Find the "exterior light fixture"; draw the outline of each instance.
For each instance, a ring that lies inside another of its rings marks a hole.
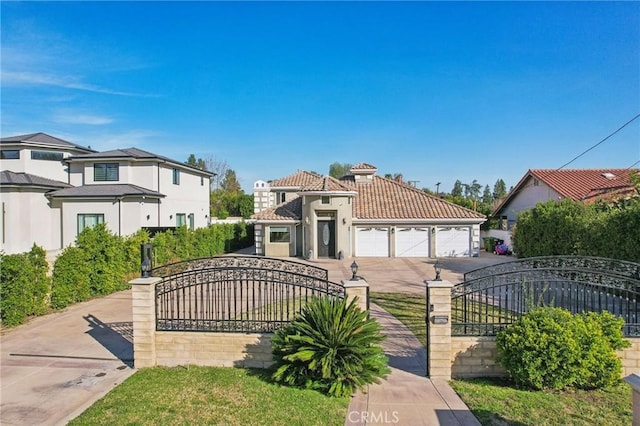
[[[351,267],[352,275],[351,281],[352,280],[357,280],[358,265],[354,260],[350,267]]]
[[[436,261],[435,265],[434,263],[434,268],[436,275],[434,279],[434,281],[440,281],[442,280],[440,275],[441,273],[441,267],[438,261]]]

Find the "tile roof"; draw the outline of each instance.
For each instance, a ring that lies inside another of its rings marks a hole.
[[[528,172],[533,176],[546,184],[564,197],[578,201],[583,200],[593,200],[612,191],[618,192],[628,190],[634,190],[630,177],[632,172],[638,172],[638,169],[564,169],[560,170],[544,169],[533,169]],[[606,174],[610,174],[608,178]]]
[[[483,221],[484,215],[438,198],[407,184],[377,176],[369,183],[357,183],[350,179],[346,178],[339,181],[333,178],[316,176],[314,182],[303,187],[300,192],[325,190],[332,191],[353,191],[357,192],[352,206],[354,219],[396,219],[400,220],[407,219],[423,220],[428,219],[471,219]],[[302,216],[302,209],[301,196],[279,206],[257,213],[251,217],[260,220],[300,220]]]
[[[550,169],[530,169],[494,210],[491,216],[498,216],[516,195],[523,189],[531,179],[535,178],[542,182],[564,197],[587,203],[595,202],[600,199],[613,199],[638,194],[631,181],[631,173],[640,173],[640,169],[564,169],[560,170]],[[613,175],[607,178],[607,174]]]
[[[136,148],[132,147],[133,148],[119,149],[80,155],[75,155],[67,159],[67,161],[74,161],[90,159],[124,158],[130,158],[142,160],[161,160],[195,170],[201,173],[209,175],[214,175],[213,173],[196,168],[185,163],[174,160],[169,158]]]
[[[41,132],[37,133],[1,138],[0,140],[0,144],[5,143],[19,143],[24,142],[39,143],[52,146],[52,147],[80,149],[86,152],[96,152],[93,149],[60,139]]]
[[[355,188],[359,194],[354,198],[353,211],[354,218],[363,219],[474,219],[483,220],[485,216],[477,212],[452,203],[448,202],[407,184],[374,175],[372,183],[356,183]]]
[[[270,187],[293,187],[300,188],[306,185],[312,184],[322,177],[316,173],[300,170],[295,173],[286,177],[269,182]]]
[[[355,171],[362,170],[377,170],[377,167],[367,163],[360,163],[351,167],[350,171],[353,170],[357,170]]]
[[[5,170],[0,173],[0,185],[15,186],[21,186],[42,187],[55,189],[58,188],[69,188],[73,186],[66,183],[59,181],[46,178],[39,176],[21,172],[16,172]]]
[[[330,176],[325,176],[321,178],[318,178],[313,182],[304,186],[299,190],[302,192],[343,192],[354,191],[355,189],[352,185],[348,185]]]
[[[252,219],[272,221],[282,221],[301,220],[302,212],[302,197],[296,197],[289,201],[272,208],[260,212],[252,215]]]
[[[47,194],[52,197],[109,197],[134,196],[148,196],[158,198],[164,197],[166,196],[158,192],[134,185],[130,184],[106,184],[102,185],[87,185],[76,187],[72,187],[55,191]]]

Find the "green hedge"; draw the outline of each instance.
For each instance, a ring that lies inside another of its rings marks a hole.
[[[599,203],[586,206],[568,199],[559,202],[553,201],[538,204],[535,208],[520,213],[513,234],[513,242],[515,251],[519,257],[547,256],[552,255],[573,255],[596,256],[638,262],[640,253],[640,197],[614,204],[605,204]]]
[[[519,386],[535,389],[563,389],[568,388],[593,389],[608,387],[619,381],[622,369],[621,362],[615,351],[630,346],[629,342],[623,338],[622,330],[623,320],[616,318],[608,312],[573,315],[565,309],[544,307],[534,309],[496,335],[496,345],[499,353],[498,361]]]
[[[8,255],[0,254],[0,317],[4,326],[12,326],[20,324],[30,315],[41,315],[47,311],[50,285],[51,281],[47,274],[49,268],[46,258],[46,251],[34,244],[30,252],[25,253]]]
[[[104,223],[91,228],[86,228],[77,238],[75,246],[66,247],[56,260],[50,278],[44,249],[36,246],[28,253],[9,255],[0,255],[0,317],[4,326],[13,326],[23,323],[28,316],[44,314],[49,308],[59,309],[95,297],[126,289],[130,278],[140,273],[140,245],[149,241],[149,233],[143,229],[128,237],[120,237],[109,231]],[[193,258],[207,257],[233,251],[253,244],[253,225],[239,224],[220,224],[194,230],[183,227],[176,230],[156,234],[152,241],[154,249],[154,261],[156,265]]]

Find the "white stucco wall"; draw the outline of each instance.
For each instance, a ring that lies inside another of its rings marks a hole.
[[[61,248],[60,219],[60,209],[50,208],[48,199],[44,196],[44,190],[2,188],[0,196],[1,202],[0,212],[2,223],[0,231],[1,248],[5,253],[10,254],[25,252],[30,250],[34,243],[42,247],[46,250],[55,250]]]
[[[40,160],[35,160],[31,158],[32,150],[56,153],[62,153],[65,159],[72,154],[68,151],[58,149],[32,148],[22,148],[20,151],[20,159],[3,159],[0,168],[3,170],[9,170],[18,173],[27,173],[67,183],[68,181],[67,167],[60,161]],[[13,149],[10,146],[5,149]]]
[[[160,166],[160,186],[157,191],[167,196],[162,201],[161,207],[160,226],[176,226],[176,215],[183,212],[187,217],[187,226],[189,223],[188,214],[194,214],[194,224],[195,228],[204,227],[208,225],[209,212],[209,179],[205,177],[202,182],[200,176],[185,169],[180,169],[180,185],[173,184],[173,167],[169,164]]]
[[[506,216],[510,227],[516,222],[518,213],[535,207],[538,202],[545,202],[549,200],[558,200],[562,199],[561,195],[542,182],[539,182],[539,185],[534,185],[534,181],[531,177],[525,181],[518,193],[514,196],[501,214],[502,216]]]

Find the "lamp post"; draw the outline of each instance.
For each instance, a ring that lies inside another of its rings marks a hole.
[[[440,281],[442,280],[440,275],[441,273],[441,267],[438,260],[437,262],[434,264],[434,268],[436,275],[434,279],[434,281]]]
[[[441,183],[442,182],[437,182],[436,185],[436,195],[439,196],[439,187]]]
[[[352,278],[350,279],[354,281],[357,280],[358,265],[355,260],[354,260],[352,264],[350,265],[352,273]]]

